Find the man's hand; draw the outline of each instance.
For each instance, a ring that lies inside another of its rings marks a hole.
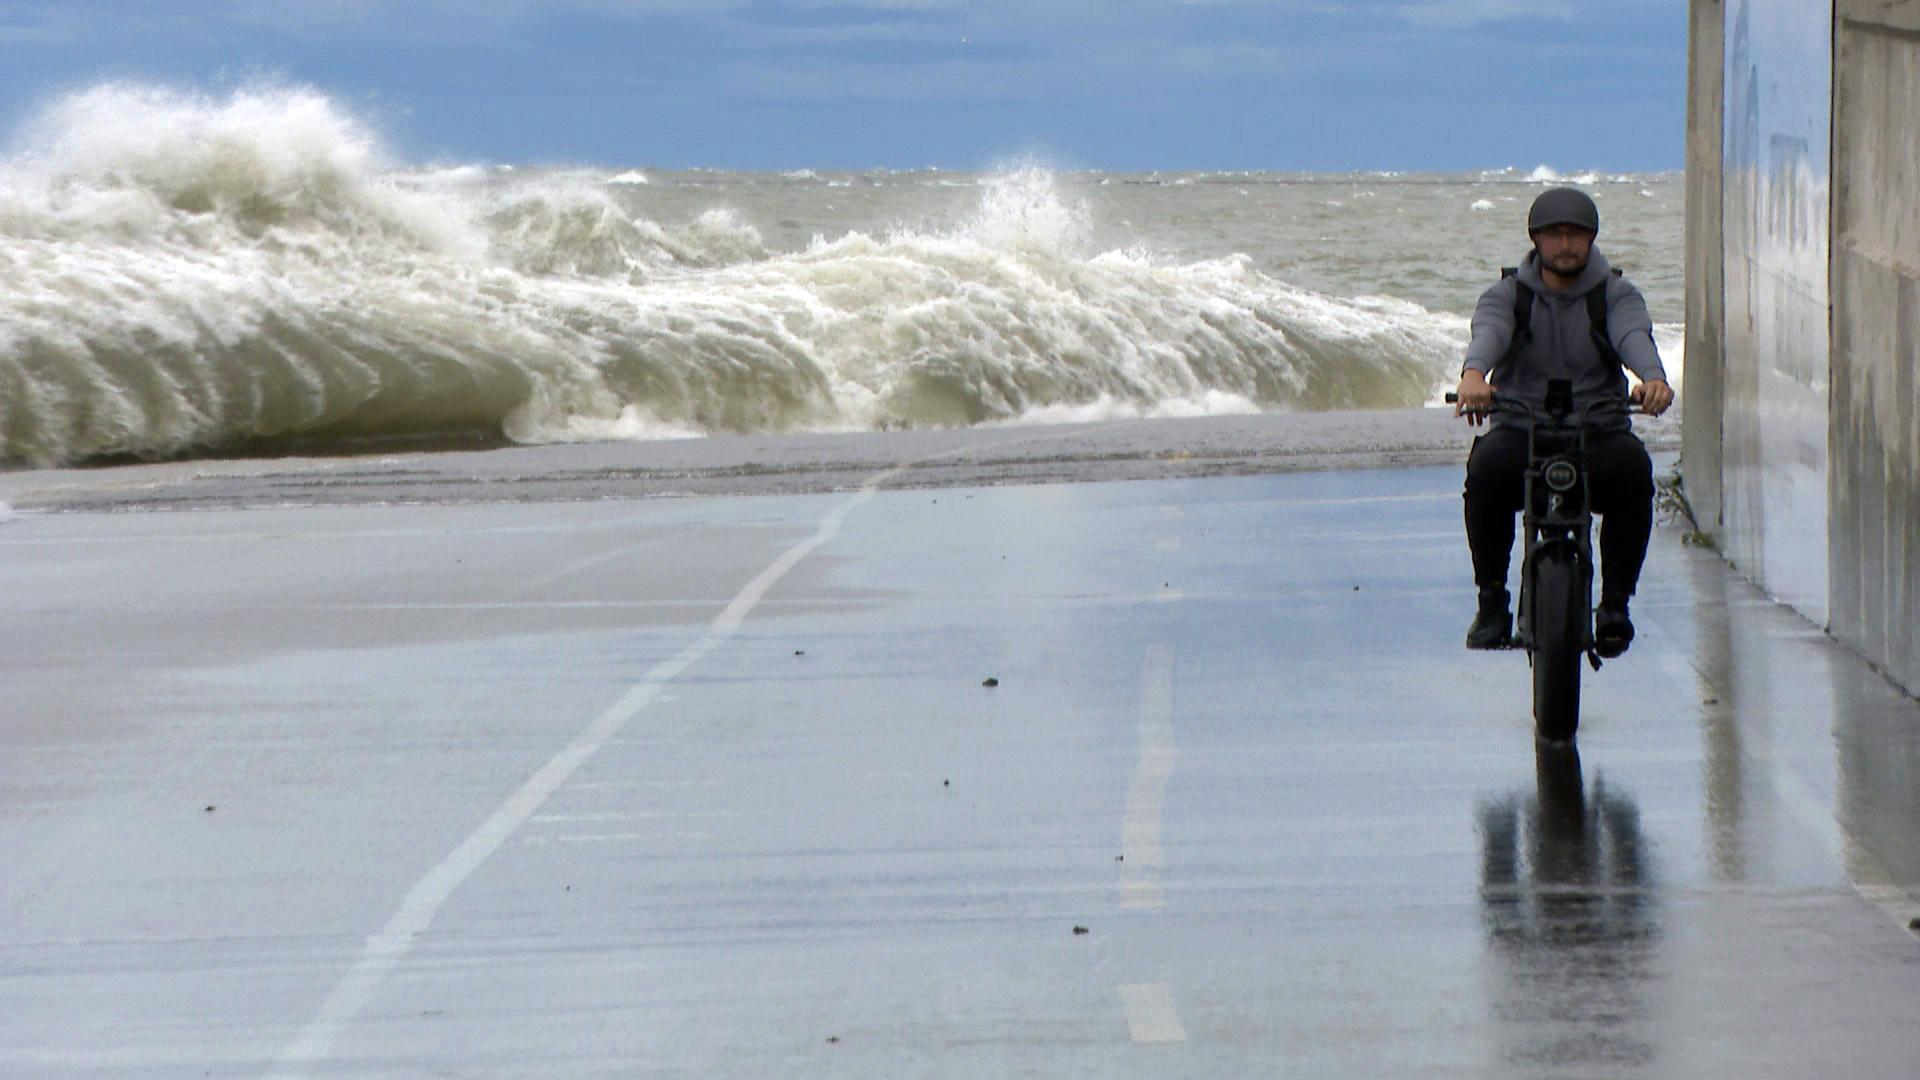
[[[1493,388],[1487,383],[1484,373],[1474,369],[1468,369],[1463,372],[1456,390],[1456,416],[1464,416],[1471,426],[1479,426],[1485,422],[1493,406]]]
[[[1647,415],[1658,417],[1672,404],[1675,396],[1673,390],[1665,380],[1656,379],[1642,382],[1630,391],[1630,398],[1634,403],[1639,404]]]

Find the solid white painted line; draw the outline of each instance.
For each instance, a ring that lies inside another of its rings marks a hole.
[[[1132,1041],[1140,1043],[1186,1042],[1187,1035],[1176,1010],[1169,986],[1163,983],[1123,984],[1117,988]]]
[[[1159,602],[1176,602],[1184,599],[1184,594],[1180,589],[1169,587],[1164,587],[1156,593],[1155,600]]]
[[[1165,859],[1162,847],[1162,824],[1165,794],[1177,757],[1172,724],[1173,702],[1173,650],[1165,644],[1150,645],[1143,662],[1141,710],[1138,733],[1139,756],[1125,802],[1122,826],[1122,873],[1120,890],[1122,908],[1148,911],[1165,906],[1158,876]]]
[[[832,507],[811,536],[788,549],[742,588],[701,637],[673,657],[657,665],[539,769],[458,846],[409,890],[399,907],[380,932],[370,937],[361,955],[325,999],[316,1015],[281,1052],[269,1076],[285,1080],[306,1075],[310,1066],[328,1056],[344,1027],[361,1011],[390,971],[403,959],[452,894],[512,836],[568,778],[609,742],[676,677],[733,636],[765,594],[801,560],[837,535],[848,513],[870,499],[880,485],[908,468],[903,465],[867,479],[856,494]]]

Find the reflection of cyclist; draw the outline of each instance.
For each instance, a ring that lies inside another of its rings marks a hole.
[[[1537,796],[1517,792],[1479,805],[1479,829],[1483,842],[1481,901],[1496,978],[1491,1002],[1496,1029],[1510,1061],[1532,1067],[1527,1072],[1578,1075],[1662,1075],[1679,1070],[1655,1070],[1660,1044],[1661,908],[1654,853],[1641,832],[1638,809],[1630,796],[1596,780],[1590,788],[1583,783],[1578,751],[1569,743],[1536,743]]]
[[[1482,294],[1472,321],[1472,336],[1458,388],[1458,411],[1476,425],[1490,407],[1494,391],[1542,408],[1549,378],[1571,379],[1576,417],[1596,401],[1632,399],[1657,416],[1674,400],[1651,333],[1651,322],[1642,294],[1610,267],[1593,243],[1599,228],[1598,208],[1584,192],[1557,187],[1540,195],[1529,210],[1528,231],[1535,245],[1518,269]],[[1643,564],[1651,532],[1653,487],[1650,458],[1624,413],[1601,410],[1590,421],[1587,445],[1591,508],[1603,518],[1600,540],[1603,585],[1595,623],[1595,650],[1605,658],[1623,653],[1634,636],[1627,609]],[[1505,587],[1514,534],[1514,515],[1522,509],[1528,450],[1526,429],[1496,413],[1489,432],[1475,440],[1467,465],[1464,514],[1480,603],[1466,640],[1469,648],[1501,648],[1510,638],[1509,595]],[[1629,394],[1623,366],[1643,380]]]

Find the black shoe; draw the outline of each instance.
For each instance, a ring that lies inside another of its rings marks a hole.
[[[1594,642],[1594,650],[1602,659],[1613,659],[1626,652],[1636,634],[1629,617],[1627,604],[1624,600],[1618,601],[1603,600],[1596,612]]]
[[[1466,648],[1479,650],[1505,649],[1511,646],[1511,616],[1508,609],[1508,593],[1503,589],[1481,591],[1479,609],[1466,637]]]

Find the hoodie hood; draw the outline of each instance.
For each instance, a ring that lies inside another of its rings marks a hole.
[[[1502,394],[1539,406],[1544,400],[1547,383],[1557,377],[1571,380],[1577,410],[1604,399],[1625,399],[1628,385],[1623,366],[1644,378],[1665,378],[1651,334],[1651,323],[1639,290],[1613,274],[1608,260],[1595,248],[1585,268],[1565,292],[1546,287],[1536,251],[1528,251],[1513,275],[1487,288],[1475,310],[1465,367],[1483,372]],[[1588,299],[1597,295],[1606,306],[1606,330],[1617,359],[1604,353],[1595,340]],[[1516,312],[1523,286],[1531,296],[1527,332],[1519,334]],[[1596,421],[1595,427],[1629,428],[1628,418],[1622,413]],[[1499,427],[1517,422],[1502,413],[1492,420]]]

